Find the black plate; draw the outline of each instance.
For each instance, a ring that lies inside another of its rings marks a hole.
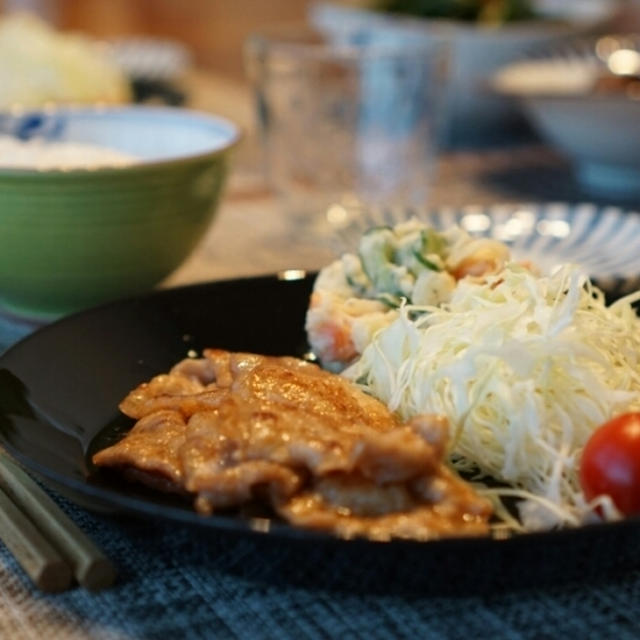
[[[289,280],[283,275],[217,282],[159,291],[143,297],[116,302],[71,316],[41,329],[13,347],[0,358],[0,443],[48,484],[84,507],[109,513],[124,513],[176,524],[194,525],[194,534],[219,545],[248,544],[256,557],[248,563],[254,578],[262,565],[269,570],[268,580],[310,581],[318,586],[393,591],[475,592],[599,577],[640,565],[639,523],[638,519],[571,530],[523,535],[504,540],[478,538],[428,542],[396,541],[389,543],[347,541],[305,531],[259,517],[233,515],[199,516],[185,503],[122,481],[91,467],[90,454],[132,424],[117,411],[118,402],[137,384],[168,368],[192,350],[214,347],[271,354],[303,355],[307,349],[303,321],[314,276],[301,274]],[[258,564],[258,560],[278,548],[277,562]]]

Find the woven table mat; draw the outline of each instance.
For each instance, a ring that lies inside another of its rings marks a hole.
[[[275,546],[271,552],[257,554],[249,540],[222,546],[208,543],[188,527],[164,523],[122,520],[91,514],[59,498],[62,507],[100,545],[118,566],[119,578],[111,589],[93,594],[79,588],[53,597],[35,593],[4,548],[0,548],[0,637],[15,639],[76,639],[259,638],[475,638],[538,639],[563,637],[636,639],[640,631],[636,609],[640,600],[640,571],[634,571],[614,581],[587,584],[569,583],[542,589],[522,589],[509,593],[453,597],[422,596],[418,594],[378,595],[339,592],[289,585],[281,581],[276,586],[251,577],[251,567],[270,563],[277,567],[282,550]]]

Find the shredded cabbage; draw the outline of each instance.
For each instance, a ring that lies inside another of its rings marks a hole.
[[[406,418],[419,413],[443,413],[451,423],[451,462],[460,470],[480,472],[514,487],[502,493],[528,498],[519,503],[520,520],[525,530],[579,524],[591,516],[595,505],[586,503],[579,485],[578,466],[582,447],[595,428],[619,412],[640,409],[640,321],[631,304],[640,299],[640,291],[607,306],[603,294],[574,265],[565,265],[551,275],[540,277],[523,267],[510,262],[503,271],[480,282],[467,278],[459,282],[449,302],[439,307],[404,304],[395,323],[377,333],[358,361],[342,373]]]
[[[3,15],[0,19],[0,109],[40,107],[50,102],[61,103],[124,103],[131,99],[130,85],[125,73],[108,55],[103,46],[82,34],[57,31],[46,22],[32,13],[18,11]]]

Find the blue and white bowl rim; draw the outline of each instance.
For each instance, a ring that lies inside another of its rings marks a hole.
[[[140,161],[134,166],[138,167],[208,156],[232,148],[240,141],[242,134],[241,127],[229,119],[212,113],[179,107],[147,105],[67,105],[51,107],[15,109],[0,113],[0,134],[9,135],[25,141],[39,139],[49,142],[60,142],[67,141],[100,144],[122,151],[127,151],[134,154],[136,145],[144,145],[146,131],[147,148],[142,150]],[[127,170],[132,167],[116,167],[102,170]],[[24,172],[37,171],[28,169],[9,169],[9,171]],[[180,136],[189,138],[188,142],[180,143]],[[77,125],[89,122],[91,127]],[[127,128],[126,132],[119,129],[123,126]],[[158,153],[153,150],[154,145],[158,148]],[[167,132],[174,134],[174,140]],[[136,135],[138,128],[141,135]]]

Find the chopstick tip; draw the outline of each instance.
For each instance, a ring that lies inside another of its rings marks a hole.
[[[76,577],[81,586],[90,591],[98,591],[109,587],[116,581],[117,573],[114,566],[105,556],[95,558],[81,571],[77,572]]]
[[[64,561],[50,563],[43,567],[41,571],[36,575],[31,576],[34,583],[41,591],[49,593],[59,593],[66,590],[71,586],[73,577],[69,567]]]

